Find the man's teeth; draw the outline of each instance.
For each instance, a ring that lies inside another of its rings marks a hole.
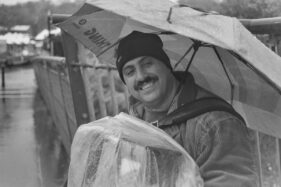
[[[151,82],[143,84],[143,87],[142,85],[141,90],[143,90],[149,88],[151,85],[152,87],[152,84],[154,83]]]

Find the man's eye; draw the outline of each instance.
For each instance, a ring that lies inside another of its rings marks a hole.
[[[152,64],[152,62],[150,61],[145,61],[147,62],[143,63],[143,66],[146,67],[150,67]]]
[[[134,71],[134,69],[127,69],[124,71],[124,75],[129,76],[133,75]]]

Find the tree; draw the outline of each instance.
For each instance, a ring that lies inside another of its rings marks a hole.
[[[44,1],[38,2],[30,2],[22,4],[19,4],[11,6],[6,6],[4,5],[0,6],[0,26],[4,26],[9,28],[15,25],[31,25],[32,30],[34,35],[41,31],[42,29],[47,28],[47,17],[48,11],[55,13],[68,14],[72,14],[78,10],[82,5],[82,1],[72,3],[66,2],[63,3],[58,5],[51,4],[50,1],[42,0]]]
[[[206,11],[218,11],[219,9],[219,1],[217,0],[178,0],[179,4],[181,4],[189,6],[193,8],[197,8],[202,9]]]
[[[220,5],[220,13],[224,14],[225,15],[231,16],[239,18],[246,18],[250,19],[257,18],[263,18],[270,17],[281,16],[281,11],[280,13],[281,5],[281,1],[279,0],[223,0]]]
[[[261,18],[270,17],[281,16],[281,1],[279,0],[173,0],[178,2],[181,4],[201,9],[208,11],[215,11],[221,14],[235,17],[240,18]]]

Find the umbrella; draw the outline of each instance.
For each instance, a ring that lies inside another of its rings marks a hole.
[[[234,107],[245,119],[247,125],[254,129],[261,131],[280,138],[281,126],[281,102],[280,98],[281,92],[281,58],[269,49],[257,39],[235,18],[220,15],[202,11],[186,6],[179,5],[175,1],[163,0],[90,0],[76,13],[58,26],[71,35],[94,53],[101,63],[115,64],[115,47],[119,40],[134,30],[159,34],[164,43],[164,47],[168,55],[175,70],[190,71],[194,75],[196,83],[218,95],[231,103]]]

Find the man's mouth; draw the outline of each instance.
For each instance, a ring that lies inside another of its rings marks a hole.
[[[135,89],[136,90],[146,90],[152,87],[157,80],[157,77],[148,77],[146,78],[142,81],[140,81],[136,84]]]
[[[153,82],[151,81],[149,82],[147,82],[143,84],[142,85],[142,86],[138,89],[143,90],[150,88],[153,84]]]

